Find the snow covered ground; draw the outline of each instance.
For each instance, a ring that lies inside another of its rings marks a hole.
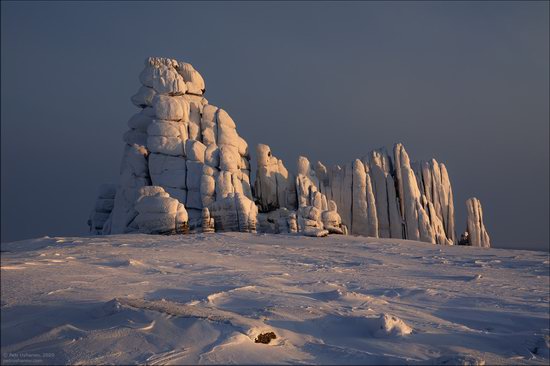
[[[543,252],[441,246],[402,240],[336,236],[313,238],[284,235],[265,235],[224,233],[174,236],[125,235],[97,237],[45,238],[2,244],[1,269],[1,351],[3,364],[79,363],[84,364],[287,363],[328,364],[549,364],[549,256]],[[253,342],[259,334],[273,331],[277,338],[266,344]]]

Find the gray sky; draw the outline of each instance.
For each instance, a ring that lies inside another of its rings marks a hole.
[[[458,232],[465,227],[465,200],[474,195],[481,200],[488,229],[495,247],[549,248],[549,2],[463,2],[237,3],[139,2],[107,3],[31,2],[1,2],[1,239],[8,241],[40,236],[81,235],[87,233],[86,221],[100,183],[117,181],[127,119],[137,110],[129,100],[139,87],[138,77],[147,56],[171,57],[192,63],[206,80],[208,101],[227,110],[250,145],[265,143],[294,171],[298,154],[329,164],[347,162],[377,147],[403,142],[413,161],[434,158],[446,163],[454,189]]]

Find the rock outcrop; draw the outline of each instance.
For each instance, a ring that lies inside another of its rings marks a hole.
[[[346,164],[327,167],[319,161],[313,167],[306,157],[299,156],[295,176],[273,155],[268,145],[260,144],[256,146],[257,168],[253,190],[250,181],[251,171],[248,144],[237,132],[236,124],[225,110],[211,104],[204,98],[205,86],[203,78],[190,64],[166,58],[149,58],[139,79],[142,84],[130,101],[141,110],[128,120],[129,130],[122,136],[125,144],[120,174],[120,182],[114,195],[112,186],[108,195],[100,196],[89,221],[92,233],[123,233],[135,231],[153,233],[174,233],[188,231],[232,231],[286,233],[320,236],[330,233],[416,240],[443,245],[456,244],[453,192],[446,166],[434,159],[414,164],[402,144],[396,144],[391,155],[384,149],[378,149]],[[479,246],[490,246],[489,237],[483,224],[481,206],[476,198],[467,201],[468,211],[468,229],[459,242]]]
[[[258,144],[256,149],[257,165],[256,179],[254,184],[256,200],[262,213],[284,208],[291,210],[296,208],[296,193],[295,178],[293,174],[289,173],[282,161],[273,156],[268,145]]]
[[[470,198],[466,201],[467,211],[467,230],[464,236],[464,233],[462,238],[468,241],[462,244],[469,244],[468,245],[487,248],[491,246],[490,242],[490,238],[485,228],[482,209],[480,201],[476,198]]]
[[[230,193],[226,196],[217,200],[212,204],[210,206],[210,214],[214,221],[216,231],[229,231],[252,232],[256,232],[256,226],[258,210],[254,202],[247,197],[242,193]]]
[[[132,222],[131,227],[139,232],[149,234],[167,234],[188,233],[188,215],[183,204],[176,199],[169,196],[162,187],[156,186],[148,186],[138,189],[139,196],[134,204],[134,207],[138,214]]]
[[[138,225],[133,224],[139,213],[134,207],[141,187],[154,185],[162,188],[171,197],[186,208],[190,229],[201,227],[203,220],[202,209],[233,194],[239,193],[252,200],[252,191],[250,185],[250,167],[247,143],[238,135],[234,121],[224,110],[212,105],[203,97],[205,86],[203,78],[190,64],[166,58],[149,58],[139,78],[142,85],[130,100],[141,110],[128,120],[129,131],[122,136],[126,144],[121,170],[121,183],[116,195],[111,219],[112,223],[105,233],[122,233],[135,231]]]

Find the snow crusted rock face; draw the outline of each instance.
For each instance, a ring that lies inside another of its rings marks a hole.
[[[129,130],[124,135],[125,148],[122,161],[120,183],[116,191],[110,210],[94,211],[90,219],[91,231],[95,233],[113,234],[133,232],[154,233],[178,232],[183,225],[196,229],[203,225],[203,209],[229,196],[242,195],[252,202],[252,190],[250,186],[250,167],[247,143],[238,135],[235,123],[226,111],[210,104],[203,96],[205,89],[204,79],[190,64],[171,59],[151,57],[146,60],[144,69],[138,78],[142,84],[130,101],[141,110],[128,120]],[[153,196],[144,195],[140,187],[157,186],[164,192]],[[235,230],[244,230],[241,226]]]
[[[258,143],[256,150],[257,167],[253,187],[250,180],[251,172],[248,143],[237,133],[237,125],[227,111],[209,103],[204,97],[205,87],[204,79],[192,65],[174,59],[151,57],[146,60],[144,69],[138,78],[141,84],[130,100],[140,110],[128,120],[129,130],[123,135],[124,147],[119,184],[104,197],[100,194],[89,220],[90,232],[97,234],[117,234],[137,231],[147,233],[177,232],[183,224],[175,216],[167,219],[166,215],[186,211],[185,227],[193,231],[256,231],[270,233],[299,233],[312,236],[324,236],[328,234],[350,234],[373,237],[417,240],[440,245],[463,244],[484,247],[491,246],[483,221],[481,206],[476,198],[467,201],[468,217],[467,228],[460,241],[456,236],[453,193],[446,166],[434,160],[413,163],[402,144],[396,144],[391,155],[383,148],[371,151],[364,156],[342,165],[327,167],[319,161],[312,166],[305,156],[298,157],[295,174],[288,170],[282,161],[274,157],[268,145]],[[160,187],[166,197],[142,199],[141,187]],[[140,200],[156,207],[154,212]]]
[[[483,222],[483,214],[481,205],[480,201],[476,198],[471,198],[466,201],[467,209],[467,229],[466,236],[471,246],[484,247],[490,247],[490,239]]]

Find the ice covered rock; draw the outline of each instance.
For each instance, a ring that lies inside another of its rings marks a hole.
[[[213,203],[209,207],[211,217],[214,219],[216,231],[230,231],[255,232],[258,212],[257,207],[254,202],[241,193],[233,193],[224,198],[218,199]]]
[[[348,231],[346,227],[342,223],[341,218],[337,211],[337,207],[335,202],[329,199],[328,204],[328,210],[321,212],[321,219],[323,226],[329,233],[334,234],[340,234],[347,235]]]
[[[338,208],[338,213],[340,214],[342,221],[350,230],[353,234],[352,228],[352,217],[353,198],[352,194],[353,190],[353,170],[352,163],[348,163],[341,167],[338,165],[334,165],[329,171],[329,176],[331,191],[331,199],[335,202]]]
[[[215,225],[214,220],[210,215],[209,209],[205,206],[202,210],[202,223],[201,225],[203,234],[204,233],[211,233],[215,231]]]
[[[149,87],[143,86],[141,86],[137,93],[131,97],[131,99],[132,103],[138,107],[145,108],[153,105],[153,98],[155,97],[156,93],[154,89]]]
[[[186,98],[182,96],[178,96],[156,95],[153,99],[153,106],[155,113],[156,118],[162,120],[178,121],[189,122],[190,105]]]
[[[187,91],[187,87],[185,81],[178,71],[178,62],[175,60],[159,58],[156,58],[152,60],[153,71],[152,69],[152,87],[157,93],[162,94],[176,95],[183,94]]]
[[[186,189],[186,161],[184,158],[161,154],[153,153],[149,155],[148,163],[152,184],[157,186],[181,189]]]
[[[353,183],[352,188],[353,195],[352,220],[351,232],[355,234],[374,237],[378,237],[378,223],[375,200],[372,188],[372,184],[368,170],[368,166],[366,166],[357,158],[353,164],[353,175],[352,179]]]
[[[434,159],[429,162],[423,162],[417,166],[417,172],[416,176],[418,180],[420,189],[423,199],[422,204],[424,208],[428,213],[430,217],[432,229],[433,230],[438,244],[445,244],[452,245],[456,240],[454,222],[454,208],[453,193],[445,164],[439,163]]]
[[[453,194],[446,166],[434,160],[412,164],[402,144],[396,144],[392,157],[383,149],[374,150],[364,157],[340,166],[328,168],[318,161],[313,169],[307,158],[299,156],[296,176],[289,172],[281,161],[273,156],[268,146],[260,144],[256,150],[258,162],[253,194],[250,184],[250,160],[247,143],[237,132],[236,124],[226,110],[210,104],[202,95],[205,90],[204,79],[190,64],[167,58],[148,58],[140,76],[141,86],[131,101],[142,109],[128,120],[129,129],[123,138],[127,145],[124,152],[120,183],[107,229],[116,234],[137,229],[129,226],[138,213],[132,206],[139,197],[138,189],[152,184],[161,186],[170,197],[186,207],[189,223],[194,228],[203,225],[203,208],[213,208],[208,213],[213,219],[217,214],[216,226],[224,230],[237,227],[241,230],[252,230],[256,220],[246,229],[243,223],[235,224],[219,216],[226,206],[237,207],[245,201],[241,197],[257,202],[262,213],[259,217],[258,229],[274,232],[307,232],[312,235],[324,235],[325,230],[334,233],[345,233],[348,226],[351,233],[362,235],[412,239],[441,244],[456,243]],[[471,209],[473,221],[480,209]],[[98,207],[108,207],[107,202],[100,202]],[[96,223],[104,220],[98,212]]]
[[[139,196],[134,204],[134,208],[138,213],[133,221],[130,225],[142,233],[153,234],[168,234],[183,233],[187,231],[188,215],[183,204],[171,197],[160,187],[153,186],[143,188],[138,191]]]
[[[476,198],[470,198],[466,201],[467,211],[467,228],[469,243],[472,246],[484,247],[489,248],[490,246],[490,238],[488,234],[484,225],[483,218],[483,214],[481,205],[480,201]]]
[[[402,144],[397,144],[394,150],[395,154],[396,168],[399,188],[402,213],[405,221],[406,239],[415,240],[420,240],[418,208],[417,202],[420,200],[420,193],[415,174],[411,167],[409,157]]]
[[[256,179],[254,185],[256,198],[262,212],[266,212],[282,208],[286,208],[291,210],[296,208],[296,195],[295,178],[285,167],[282,161],[273,156],[268,145],[258,144],[256,149],[257,165]]]
[[[187,198],[186,207],[201,210],[203,207],[201,193],[201,182],[203,174],[204,159],[204,155],[206,148],[200,141],[188,140],[185,146],[187,153],[188,151],[187,170]]]
[[[303,156],[299,156],[297,162],[298,172],[296,178],[296,188],[298,203],[298,207],[308,206],[312,205],[313,194],[318,191],[319,182],[314,172],[311,168],[310,162],[307,158]]]
[[[188,137],[193,140],[202,141],[200,122],[201,124],[201,117],[202,105],[200,101],[193,100],[187,96],[183,96],[188,100],[190,108],[189,110],[188,133]]]
[[[187,89],[187,93],[201,95],[205,92],[205,84],[204,80],[200,74],[195,70],[191,64],[183,62],[178,62],[178,71],[182,76],[185,82]]]
[[[393,169],[391,160],[384,148],[372,151],[364,162],[365,166],[369,165],[373,191],[375,197],[379,236],[383,238],[397,237],[401,237],[402,233],[402,220],[399,213],[399,205],[397,199],[394,180],[392,176]]]

